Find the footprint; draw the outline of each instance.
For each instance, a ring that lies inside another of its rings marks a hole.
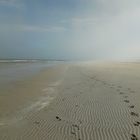
[[[34,124],[38,124],[37,125],[41,123],[39,121],[35,121]]]
[[[79,130],[80,130],[78,125],[74,124],[72,124],[72,127],[74,127],[78,129]]]
[[[82,124],[82,122],[83,121],[79,120],[79,123]]]
[[[76,136],[76,133],[72,131],[71,130],[71,134]]]
[[[124,100],[125,103],[129,103],[131,101],[127,100]]]
[[[72,124],[72,127],[71,134],[75,136],[76,138],[76,131],[78,130],[79,132],[80,129],[78,125],[76,124]],[[81,140],[81,138],[78,138],[78,140]]]
[[[135,134],[131,134],[131,140],[138,140],[137,136]]]
[[[126,94],[124,92],[120,92],[120,94]]]
[[[140,124],[139,120],[138,122],[137,120],[134,124],[133,122],[134,126],[139,126]]]
[[[135,93],[135,91],[130,88],[128,88],[128,91],[132,92],[130,93]]]
[[[129,108],[134,108],[135,106],[134,105],[130,105]]]
[[[56,116],[56,119],[59,121],[61,121],[61,118],[58,116]]]
[[[129,113],[133,116],[139,117],[139,114],[134,112]]]
[[[76,133],[74,128],[73,127],[77,127],[77,125],[72,124],[72,127],[71,134],[75,136],[76,136]]]
[[[78,107],[78,105],[75,105],[75,107]]]
[[[128,98],[128,96],[124,96],[124,98]]]

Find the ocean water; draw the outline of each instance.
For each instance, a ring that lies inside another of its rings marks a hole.
[[[1,60],[0,63],[0,88],[2,88],[8,85],[8,84],[12,84],[14,82],[22,79],[33,75],[37,73],[45,68],[47,68],[55,66],[63,62],[57,61],[38,61],[30,60],[30,62],[27,60],[10,60],[12,61],[8,60]]]

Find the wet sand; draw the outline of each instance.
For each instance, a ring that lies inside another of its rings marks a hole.
[[[24,81],[16,83],[16,90],[14,86],[12,89],[14,95],[7,97],[4,95],[0,97],[0,108],[3,109],[0,114],[5,111],[6,107],[9,114],[1,117],[0,124],[0,139],[3,140],[136,140],[140,139],[140,85],[140,63],[96,63],[88,62],[86,63],[80,63],[63,66],[53,69],[45,70],[38,75]],[[17,109],[16,106],[21,106],[22,109]],[[18,95],[19,91],[22,93],[21,96]],[[9,112],[11,109],[11,115]]]

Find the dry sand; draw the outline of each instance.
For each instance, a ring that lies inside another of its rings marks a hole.
[[[0,119],[0,140],[136,140],[140,139],[140,68],[140,63],[96,63],[88,62],[90,63],[73,64],[47,71],[42,72],[41,74],[33,78],[17,84],[22,84],[20,85],[16,85],[16,89],[15,94],[8,97],[0,97],[0,108],[1,108],[0,113],[5,112],[6,109],[10,108],[13,115],[4,118],[5,120]],[[23,105],[27,104],[19,110],[15,107]],[[17,91],[21,91],[21,96],[18,96]],[[15,109],[16,108],[16,113],[13,113]],[[51,79],[49,83],[47,79]]]

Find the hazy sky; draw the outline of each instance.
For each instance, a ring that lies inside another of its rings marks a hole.
[[[14,58],[43,58],[66,59],[132,59],[140,59],[140,0],[0,0],[0,58],[7,58],[5,57]]]

